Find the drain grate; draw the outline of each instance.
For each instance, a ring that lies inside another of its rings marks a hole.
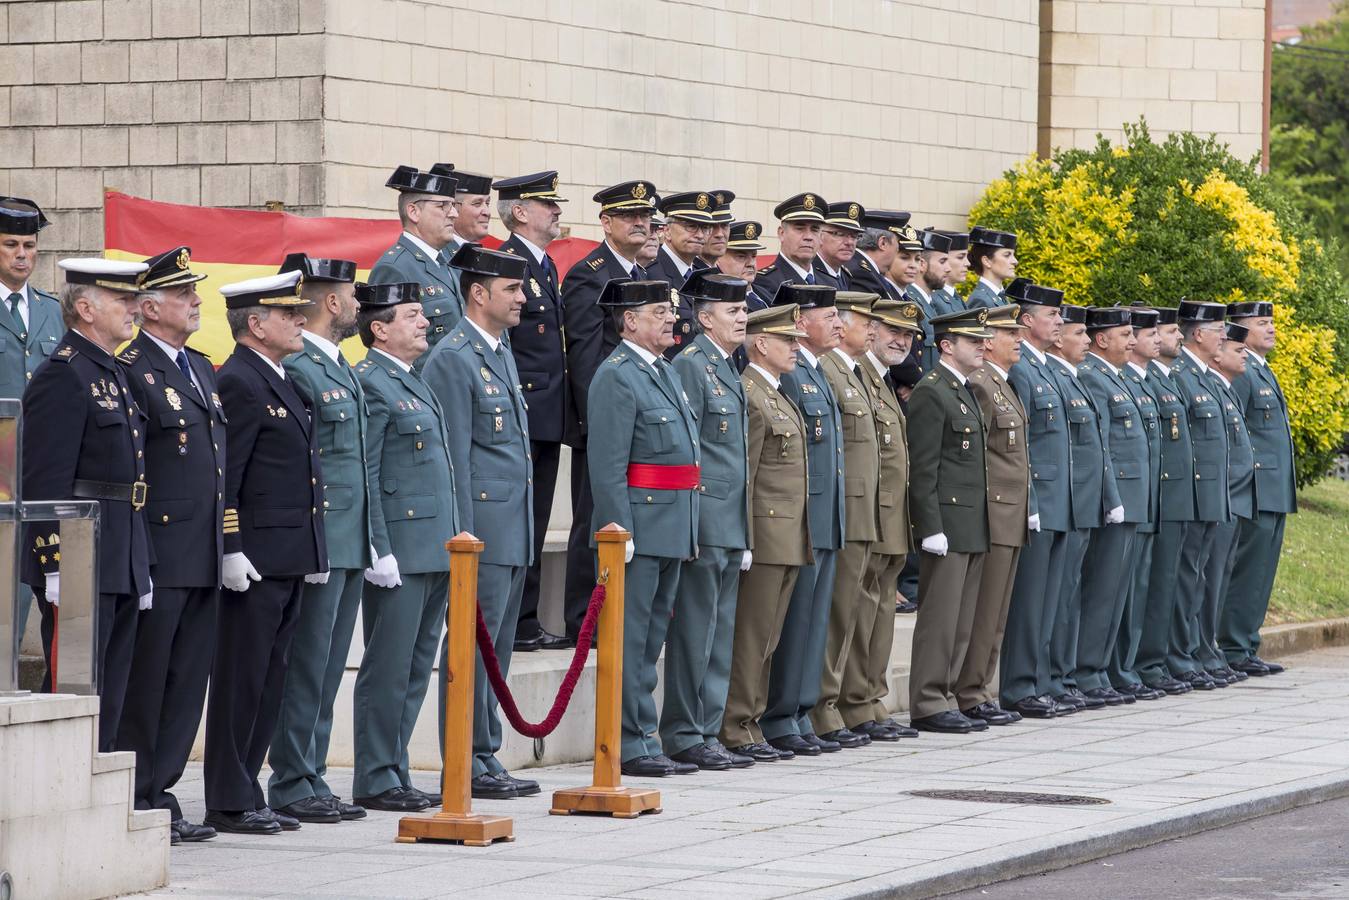
[[[909,790],[909,795],[930,799],[974,802],[1033,805],[1052,805],[1073,806],[1110,804],[1110,800],[1089,796],[983,790],[935,790]]]

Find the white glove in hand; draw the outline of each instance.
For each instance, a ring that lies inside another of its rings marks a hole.
[[[740,572],[746,572],[751,568],[752,562],[752,554],[750,550],[744,550],[742,560],[740,566]]]
[[[59,607],[59,591],[60,579],[59,572],[54,572],[45,575],[45,589],[46,601],[52,605]]]
[[[1034,532],[1041,532],[1041,527],[1040,518],[1039,514],[1033,514],[1028,517],[1028,530]]]
[[[396,558],[391,554],[379,558],[372,548],[372,557],[375,561],[373,565],[365,570],[365,579],[375,586],[388,589],[401,585],[401,576]]]
[[[1124,520],[1124,508],[1122,505],[1114,508],[1109,511],[1106,516],[1106,524],[1121,524]]]
[[[225,589],[237,592],[246,591],[249,587],[249,581],[260,581],[261,576],[242,552],[225,554],[222,564],[222,585]]]
[[[304,582],[308,584],[324,585],[328,582],[330,571],[325,571],[317,573],[312,573],[304,576]]]
[[[139,597],[138,604],[139,611],[146,611],[152,609],[152,599],[153,593],[149,592]]]
[[[944,533],[940,533],[924,538],[921,544],[921,549],[926,552],[939,556],[945,556],[949,549],[949,543],[947,538]]]
[[[633,540],[629,539],[626,543],[625,548],[625,555],[624,560],[625,564],[629,563],[632,561],[635,551],[635,545]]]

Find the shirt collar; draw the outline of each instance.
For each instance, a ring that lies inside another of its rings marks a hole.
[[[856,361],[840,347],[836,347],[831,351],[837,354],[848,370],[852,370],[856,365]]]
[[[1003,293],[1004,288],[996,285],[983,276],[980,276],[979,281],[984,284],[996,295],[1001,296]]]
[[[1090,356],[1097,361],[1108,368],[1112,372],[1119,375],[1119,369],[1099,355],[1094,352],[1089,352]]]
[[[920,286],[918,282],[916,281],[909,286],[917,292],[921,299],[929,306],[933,304],[932,296]]]
[[[730,360],[733,356],[733,351],[729,351],[724,347],[708,333],[704,332],[703,334],[711,345],[721,353],[725,359]]]
[[[636,265],[635,261],[624,257],[606,238],[604,244],[619,262],[621,266],[626,266],[629,275],[633,275],[633,269]]]
[[[1226,387],[1230,389],[1232,385],[1225,375],[1217,369],[1215,367],[1212,372],[1222,383]]]
[[[1158,359],[1151,361],[1151,365],[1156,367],[1159,373],[1165,375],[1169,375],[1170,367],[1161,361],[1160,356]]]
[[[824,260],[822,256],[817,256],[816,258],[820,264],[831,277],[835,279],[839,279],[841,269],[837,270],[829,266],[829,264]]]
[[[818,358],[810,351],[802,345],[798,345],[798,351],[805,359],[812,369],[817,368],[818,366]]]
[[[20,303],[21,307],[27,307],[30,300],[30,285],[26,282],[16,291],[11,291],[6,287],[0,284],[0,301],[8,302],[8,297],[13,293],[17,293],[21,295],[21,299]]]
[[[396,366],[405,373],[411,372],[411,365],[406,363],[379,349],[373,347],[368,351],[367,358],[372,354],[378,354],[386,360]]]
[[[779,254],[783,260],[804,279],[811,274],[810,269],[804,269],[799,266],[792,260],[784,255]]]
[[[1128,360],[1128,366],[1140,376],[1140,378],[1146,378],[1148,373],[1146,367],[1140,366],[1132,360]]]
[[[494,337],[468,316],[464,316],[463,320],[473,327],[487,342],[491,350],[495,353],[501,341],[499,336]]]
[[[880,268],[875,261],[867,252],[857,248],[856,254],[866,259],[873,269],[878,273],[885,274],[880,272]]]
[[[141,333],[161,349],[170,359],[176,362],[177,356],[180,350],[176,348],[149,332],[142,328]]]
[[[1255,351],[1247,347],[1248,359],[1262,366],[1268,366],[1268,363],[1266,359]]]
[[[623,342],[645,362],[654,367],[658,358],[656,355],[628,339],[624,338]]]
[[[1046,356],[1051,358],[1058,362],[1075,380],[1078,375],[1077,368],[1069,363],[1061,357],[1055,354],[1050,353],[1046,353]]]
[[[1182,352],[1190,358],[1199,368],[1201,372],[1207,372],[1210,367],[1201,360],[1192,352],[1186,347],[1182,346]]]
[[[285,380],[286,376],[283,367],[275,363],[269,358],[254,348],[250,347],[249,349],[261,358],[281,379]]]
[[[434,249],[422,239],[408,231],[404,231],[403,236],[416,247],[424,252],[434,261],[439,261],[440,252]]]
[[[1029,350],[1042,366],[1046,361],[1046,353],[1035,347],[1027,340],[1023,340],[1022,344],[1023,350]]]
[[[530,251],[538,265],[543,266],[543,261],[546,251],[525,238],[517,232],[513,235]]]
[[[878,375],[883,379],[889,369],[876,357],[874,353],[868,350],[865,356]]]
[[[985,360],[984,365],[988,367],[993,371],[1005,382],[1009,379],[1009,374],[996,364],[988,360]]]
[[[755,371],[776,390],[780,387],[780,380],[764,369],[756,363],[751,362],[748,366]]]
[[[329,340],[308,330],[303,330],[303,336],[312,343],[331,361],[335,363],[338,363],[339,350],[338,346]]]
[[[939,360],[938,363],[942,366],[956,378],[962,386],[966,383],[966,377],[953,368],[943,360]]]
[[[663,244],[660,249],[660,252],[666,255],[675,267],[682,277],[686,277],[692,268],[692,264],[686,264],[671,250],[669,246]]]

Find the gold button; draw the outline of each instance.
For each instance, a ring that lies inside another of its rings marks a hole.
[[[771,516],[775,515],[775,511],[772,509],[769,510],[769,515]]]
[[[533,388],[533,384],[531,383],[527,383],[526,386],[527,389],[531,389]]]

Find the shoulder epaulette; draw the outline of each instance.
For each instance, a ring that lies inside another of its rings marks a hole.
[[[66,344],[56,351],[50,358],[64,362],[68,362],[78,355],[78,351],[72,345]]]
[[[683,355],[689,356],[693,355],[701,349],[695,345],[692,345],[683,351]]]
[[[385,254],[385,256],[396,256],[405,248],[399,243],[395,243]]]
[[[591,259],[586,260],[586,264],[592,271],[596,271],[606,262],[602,256],[598,256]]]
[[[746,391],[757,389],[757,385],[755,381],[747,379],[742,383]]]
[[[619,364],[627,359],[626,353],[622,353],[610,357],[610,362],[616,365]]]
[[[59,299],[55,294],[30,286],[30,290],[40,296],[54,301],[59,303]]]
[[[865,270],[869,271],[873,271],[871,264],[864,258],[862,258],[859,263],[859,267]]]
[[[758,275],[764,275],[769,274],[775,271],[776,267],[776,262],[756,271]]]
[[[367,359],[356,364],[355,368],[357,372],[363,374],[369,372],[374,367],[372,362]]]
[[[124,351],[117,355],[117,359],[121,362],[128,365],[134,363],[138,358],[141,352],[139,348],[135,347],[127,347]]]
[[[190,353],[194,354],[203,358],[204,359],[210,360],[210,356],[189,346],[184,348]]]

